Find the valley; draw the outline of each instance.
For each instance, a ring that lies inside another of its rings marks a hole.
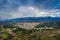
[[[36,22],[38,23],[34,22],[21,22],[23,23],[19,22],[15,22],[17,23],[6,23],[0,24],[0,40],[59,40],[60,38],[60,25],[59,27],[60,23],[60,22],[56,22],[48,23],[42,23]]]

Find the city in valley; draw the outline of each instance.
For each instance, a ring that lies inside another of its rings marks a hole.
[[[8,23],[9,22],[5,23],[0,23],[0,39],[3,40],[59,40],[60,38],[60,22],[45,22],[47,23],[43,22],[45,23],[37,22],[22,22],[10,23],[12,22]]]

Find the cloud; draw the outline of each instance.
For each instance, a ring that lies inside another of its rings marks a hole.
[[[0,15],[1,13],[0,17],[4,19],[6,18],[10,19],[8,18],[15,18],[28,17],[46,17],[47,16],[56,17],[58,14],[55,13],[59,10],[47,10],[43,9],[41,10],[36,7],[30,6],[21,6],[19,7],[18,7],[16,11],[8,12],[1,12]],[[4,15],[4,13],[5,13],[5,14]]]
[[[60,5],[60,1],[58,0],[51,0],[53,1],[49,0],[0,0],[0,19],[5,19],[12,18],[25,17],[44,17],[48,16],[55,17],[60,17],[60,15],[56,13],[59,12],[60,9],[57,8],[60,8],[59,5],[60,7],[59,3]]]
[[[55,17],[56,15],[57,10],[43,10],[45,9],[41,10],[35,7],[31,6],[22,6],[18,7],[18,8],[16,12],[9,13],[12,15],[12,18],[16,18],[20,17],[18,18],[23,17],[44,17],[48,16]]]

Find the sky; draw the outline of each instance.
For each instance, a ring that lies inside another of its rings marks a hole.
[[[6,19],[15,18],[28,17],[60,17],[60,0],[0,0],[0,19]]]

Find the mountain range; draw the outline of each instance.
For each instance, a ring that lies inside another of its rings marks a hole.
[[[24,17],[22,18],[16,18],[4,20],[0,20],[0,22],[60,22],[60,17]]]

